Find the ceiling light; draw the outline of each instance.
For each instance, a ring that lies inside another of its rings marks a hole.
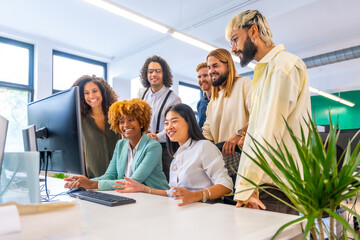
[[[232,58],[234,62],[240,63],[240,58],[235,55],[232,55]],[[252,62],[249,62],[247,66],[246,67],[253,69],[255,68],[256,64]]]
[[[211,51],[217,48],[204,42],[196,39],[185,34],[175,31],[170,35],[177,39],[192,45],[210,52]]]
[[[240,63],[240,58],[235,55],[232,55],[232,58],[234,62]],[[256,64],[252,62],[249,62],[247,66],[246,67],[253,69],[255,68]]]
[[[140,24],[157,31],[162,33],[165,34],[169,31],[169,28],[150,19],[140,15],[115,3],[105,0],[84,0],[87,2],[97,7],[98,7],[115,14]]]
[[[240,61],[239,57],[238,57],[234,55],[232,55],[232,58],[234,62],[240,63]]]
[[[351,102],[336,96],[332,94],[327,93],[312,87],[308,87],[310,88],[310,92],[312,92],[322,96],[330,99],[341,103],[348,106],[352,107],[356,105],[355,104]]]
[[[316,94],[319,94],[319,90],[310,86],[309,85],[310,92],[312,92]]]

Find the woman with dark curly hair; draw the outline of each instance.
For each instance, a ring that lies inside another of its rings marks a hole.
[[[122,180],[125,178],[132,179],[152,188],[161,189],[165,190],[169,188],[165,175],[162,170],[161,161],[161,145],[156,141],[146,135],[150,123],[150,119],[152,112],[150,106],[144,101],[140,99],[133,99],[115,103],[110,107],[109,114],[109,121],[112,130],[123,135],[124,139],[118,141],[111,161],[106,172],[103,176],[91,179],[91,180],[84,176],[76,176],[66,179],[65,187],[69,188],[82,187],[88,189],[112,190],[116,180]]]
[[[117,96],[114,91],[104,79],[94,76],[84,75],[77,80],[72,86],[79,86],[80,94],[80,102],[82,121],[82,139],[84,152],[86,172],[86,176],[91,178],[100,176],[104,174],[112,157],[116,142],[120,139],[120,135],[111,130],[107,115],[108,115],[109,108],[113,103],[117,101]]]

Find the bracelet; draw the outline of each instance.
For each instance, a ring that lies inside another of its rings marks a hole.
[[[208,191],[208,195],[210,196],[208,198],[210,201],[211,197],[211,193],[209,189],[207,188],[206,190]]]
[[[143,192],[145,187],[145,185],[143,183],[142,186],[141,192]]]
[[[149,192],[148,193],[150,194],[152,189],[153,188],[149,187]]]
[[[206,194],[205,190],[202,190],[202,194],[203,198],[202,196],[202,201],[204,204],[207,200]]]

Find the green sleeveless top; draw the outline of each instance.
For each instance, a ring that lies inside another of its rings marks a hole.
[[[118,140],[121,139],[121,135],[114,132],[110,129],[110,125],[108,122],[108,118],[109,117],[105,116],[105,132],[103,133],[97,126],[94,119],[89,115],[82,119],[82,140],[84,151],[86,175],[86,177],[91,178],[102,176],[105,172],[113,155],[114,149]]]

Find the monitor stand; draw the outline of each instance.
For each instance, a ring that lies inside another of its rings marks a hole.
[[[39,182],[45,182],[45,176],[41,175],[39,175]]]

